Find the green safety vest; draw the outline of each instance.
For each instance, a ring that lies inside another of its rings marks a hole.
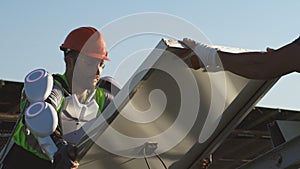
[[[31,135],[32,136],[28,136],[25,132],[25,126],[23,122],[23,120],[20,120],[18,124],[16,124],[17,126],[15,131],[13,135],[13,141],[18,145],[22,147],[26,150],[33,153],[34,154],[41,158],[46,160],[50,160],[47,155],[42,152],[40,147],[37,143],[37,140]],[[96,90],[95,99],[99,107],[100,112],[102,111],[104,104],[105,100],[105,96],[104,92],[102,88],[97,88]],[[26,102],[28,102],[25,97],[21,99],[20,108],[20,112],[23,112]],[[56,74],[56,76],[58,76],[62,79],[63,79],[65,84],[68,85],[65,74],[61,75],[62,74]],[[63,88],[62,84],[57,80],[54,79],[54,83],[55,83],[61,87]],[[58,115],[60,111],[64,101],[63,100],[60,106],[59,105],[58,113]],[[35,139],[35,145],[29,143],[30,141],[30,139],[32,143],[32,139]],[[69,86],[67,86],[68,88],[69,90]],[[22,95],[23,97],[23,92]]]

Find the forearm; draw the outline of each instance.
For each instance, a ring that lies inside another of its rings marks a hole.
[[[257,52],[237,53],[230,53],[226,52],[218,51],[218,54],[222,63],[224,70],[226,70],[241,76],[252,79],[265,79],[265,78],[269,79],[275,77],[271,75],[270,75],[266,68],[267,68],[266,63],[267,63],[266,58],[267,57],[265,53],[261,52]]]
[[[300,38],[284,46],[277,50],[272,50],[265,52],[255,52],[235,53],[225,52],[220,49],[211,46],[206,44],[196,42],[196,41],[187,38],[183,38],[183,43],[190,48],[194,52],[197,57],[194,60],[192,56],[180,56],[180,58],[184,59],[187,64],[194,69],[198,69],[201,67],[205,68],[208,71],[218,71],[223,69],[234,73],[247,78],[254,79],[270,79],[278,77],[295,71],[300,72]]]
[[[269,52],[258,52],[236,53],[238,54],[224,52],[220,51],[218,53],[221,61],[225,70],[227,70],[239,75],[242,76],[253,79],[270,79],[278,77],[295,71],[299,71],[300,67],[300,46],[295,44],[291,43],[277,50]]]

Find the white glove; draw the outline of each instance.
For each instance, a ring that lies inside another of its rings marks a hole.
[[[218,49],[210,46],[210,45],[205,44],[198,42],[194,42],[196,41],[186,38],[184,38],[183,41],[184,44],[191,48],[198,57],[200,62],[199,65],[204,65],[206,70],[211,71],[215,71],[221,68],[221,66],[218,55],[217,53]]]

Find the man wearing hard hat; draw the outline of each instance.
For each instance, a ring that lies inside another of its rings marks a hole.
[[[99,87],[101,74],[104,67],[104,62],[109,60],[104,38],[98,30],[92,27],[80,27],[70,32],[63,43],[60,48],[64,53],[64,57],[66,69],[64,74],[56,74],[52,75],[42,69],[38,69],[31,72],[25,77],[24,88],[22,95],[22,101],[20,105],[22,116],[16,126],[12,139],[13,143],[3,162],[3,169],[36,168],[40,169],[53,168],[59,169],[72,168],[78,168],[79,164],[77,161],[77,149],[75,145],[84,137],[84,126],[90,126],[113,98],[113,94],[109,90]]]

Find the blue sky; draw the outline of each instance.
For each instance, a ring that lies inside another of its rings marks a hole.
[[[259,0],[245,1],[232,0],[226,1],[203,1],[199,0],[191,1],[132,1],[126,2],[113,0],[104,2],[98,1],[81,1],[75,0],[42,2],[30,1],[0,1],[0,13],[1,27],[0,38],[1,59],[0,66],[0,79],[18,81],[22,81],[27,73],[36,68],[42,67],[52,73],[64,73],[64,64],[62,54],[58,48],[69,31],[79,26],[91,25],[100,29],[105,29],[105,26],[125,16],[135,15],[139,13],[152,12],[161,13],[177,17],[190,23],[196,27],[214,44],[260,50],[265,50],[266,47],[277,48],[294,40],[299,36],[300,22],[298,21],[300,17],[300,1],[296,0],[284,1],[275,0],[273,1],[263,1]],[[262,106],[300,110],[300,91],[296,90],[300,83],[300,75],[293,73],[283,77],[258,104]],[[103,75],[113,75],[120,64],[125,62],[124,58],[136,51],[142,49],[153,48],[163,36],[157,35],[146,35],[128,39],[110,49],[110,57],[112,61],[107,65]],[[171,31],[175,29],[165,22],[160,22],[161,26]],[[141,58],[135,58],[139,60],[127,59],[127,62],[135,63],[141,62]],[[183,38],[189,34],[179,34],[177,38]],[[104,35],[108,42],[110,39],[110,35]],[[127,28],[130,27],[134,28],[136,25],[126,25]],[[179,29],[184,32],[186,28]],[[120,26],[120,30],[125,29]],[[190,37],[196,39],[198,37]]]

